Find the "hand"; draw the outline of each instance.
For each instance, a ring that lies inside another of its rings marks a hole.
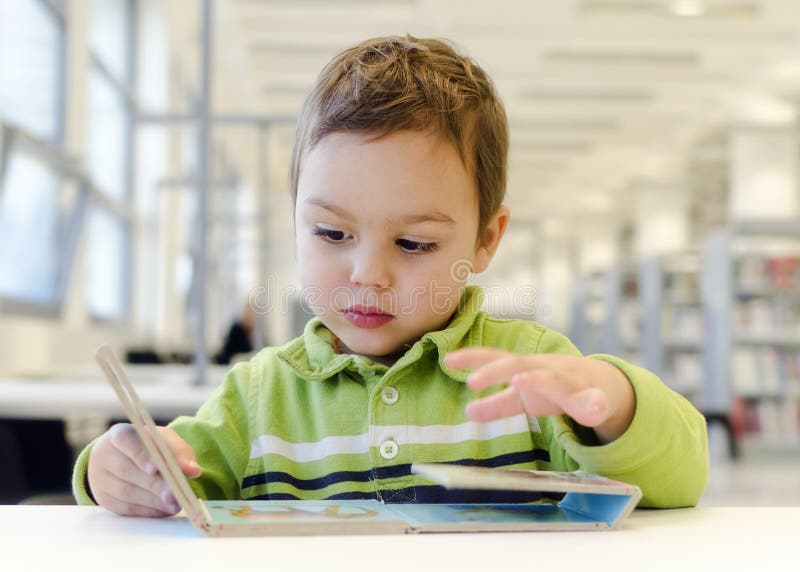
[[[176,514],[180,509],[164,478],[159,474],[135,428],[129,424],[116,424],[96,442],[91,451],[87,471],[87,476],[92,495],[98,504],[121,515],[152,517],[164,517]],[[190,477],[198,477],[202,471],[197,462],[192,448],[173,430],[165,427],[157,427],[160,435],[174,453],[183,472]]]
[[[608,443],[622,435],[629,425],[635,411],[635,395],[628,379],[615,366],[597,359],[557,354],[524,355],[491,348],[466,348],[445,355],[445,365],[456,369],[469,368],[474,370],[467,379],[468,386],[475,391],[481,391],[498,384],[509,384],[502,391],[468,403],[466,410],[467,416],[474,421],[487,421],[523,413],[532,416],[541,416],[566,414],[581,425],[593,428],[601,442]]]

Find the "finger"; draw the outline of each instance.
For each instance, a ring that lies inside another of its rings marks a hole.
[[[593,427],[603,422],[608,417],[609,403],[606,394],[598,388],[583,388],[565,378],[547,370],[530,370],[512,377],[511,383],[518,393],[525,410],[530,415],[553,415],[563,413],[567,414],[580,424],[589,427]]]
[[[172,512],[166,511],[146,505],[142,505],[126,500],[121,499],[111,494],[105,493],[100,505],[120,515],[156,518],[162,518],[174,515],[178,511]]]
[[[137,503],[161,508],[165,510],[171,510],[177,503],[166,481],[160,474],[152,475],[143,472],[133,461],[123,453],[118,452],[107,457],[104,468],[107,473],[116,480],[127,484],[134,488],[149,492],[152,496],[160,501],[154,501],[149,497],[140,497]],[[128,498],[122,494],[117,494],[118,498]]]
[[[480,391],[497,384],[510,382],[511,378],[516,374],[524,372],[534,367],[534,358],[517,354],[506,354],[506,355],[479,367],[468,376],[467,383],[470,388],[475,391]]]
[[[173,430],[167,427],[158,427],[159,433],[173,452],[183,473],[192,478],[198,477],[203,471],[197,462],[195,454],[191,446]]]
[[[118,501],[141,507],[146,507],[165,514],[174,514],[179,511],[179,507],[165,483],[160,483],[156,492],[143,488],[129,481],[122,479],[111,473],[107,472],[102,491],[98,493],[98,499],[103,505],[107,495]]]
[[[456,369],[463,369],[468,368],[473,369],[500,358],[511,355],[511,352],[494,348],[476,347],[464,348],[449,353],[445,355],[444,362],[446,366]]]
[[[131,459],[140,470],[149,475],[156,475],[157,471],[156,467],[134,427],[130,424],[116,424],[109,431],[109,437],[112,444],[115,448]]]
[[[519,397],[515,388],[510,387],[486,397],[474,400],[468,403],[465,409],[467,417],[476,422],[483,422],[490,421],[501,418],[516,415],[525,411],[523,404]]]

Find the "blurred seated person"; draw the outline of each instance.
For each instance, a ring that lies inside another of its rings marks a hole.
[[[253,342],[255,323],[255,314],[248,303],[239,316],[232,324],[226,336],[222,349],[215,355],[214,359],[217,364],[229,364],[232,357],[238,354],[246,354],[254,351]]]

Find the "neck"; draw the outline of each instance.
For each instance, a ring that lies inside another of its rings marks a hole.
[[[353,351],[344,344],[337,336],[333,335],[332,344],[334,351],[338,354],[346,354],[361,355],[377,363],[391,367],[396,361],[402,357],[410,345],[404,345],[402,350],[389,354],[377,356],[362,354]]]

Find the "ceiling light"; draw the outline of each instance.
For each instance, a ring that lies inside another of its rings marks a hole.
[[[668,9],[673,15],[683,17],[699,17],[705,15],[708,8],[703,0],[673,0],[669,2]]]
[[[579,6],[578,12],[581,16],[613,18],[620,17],[638,17],[651,18],[657,16],[712,19],[745,19],[750,20],[760,16],[763,11],[763,0],[583,0]]]

